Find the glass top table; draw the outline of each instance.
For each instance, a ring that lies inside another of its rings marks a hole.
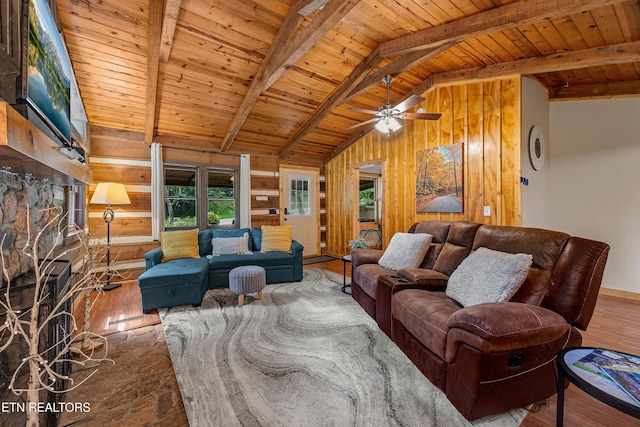
[[[578,347],[562,350],[558,355],[558,361],[559,371],[557,388],[558,394],[557,415],[556,426],[563,426],[564,392],[564,383],[566,379],[588,394],[610,406],[636,418],[640,418],[640,357],[612,350],[592,347]]]

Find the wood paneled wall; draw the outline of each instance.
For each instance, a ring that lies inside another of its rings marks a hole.
[[[383,166],[382,224],[384,248],[395,232],[407,231],[414,222],[429,219],[463,220],[502,225],[520,225],[521,219],[520,165],[521,151],[521,77],[434,88],[425,95],[426,101],[414,108],[424,107],[427,112],[440,112],[443,116],[437,121],[404,121],[402,130],[390,136],[374,131],[325,164],[326,181],[327,213],[326,253],[334,255],[349,253],[348,240],[357,238],[357,211],[354,207],[357,194],[358,167],[381,162]],[[444,213],[416,213],[415,203],[416,173],[416,153],[422,150],[451,144],[464,142],[464,212],[460,214]],[[483,206],[491,206],[491,216],[483,217]]]
[[[92,127],[92,143],[89,164],[93,172],[94,184],[88,188],[87,203],[91,198],[96,185],[101,182],[113,181],[125,184],[131,201],[130,205],[113,206],[115,218],[111,226],[111,253],[113,258],[117,253],[121,272],[127,271],[130,278],[136,278],[144,269],[144,253],[159,246],[159,242],[151,239],[151,171],[150,148],[144,141],[144,134],[139,132],[100,127]],[[259,227],[263,225],[280,225],[280,179],[279,175],[280,161],[276,153],[251,153],[251,227]],[[164,164],[185,164],[239,167],[239,154],[221,154],[207,151],[205,143],[194,141],[176,141],[162,140]],[[106,242],[106,226],[102,218],[104,205],[88,205],[89,231],[93,238]],[[321,237],[325,239],[324,177],[321,177]],[[277,214],[270,214],[268,209],[276,209]],[[189,147],[188,151],[179,147]]]

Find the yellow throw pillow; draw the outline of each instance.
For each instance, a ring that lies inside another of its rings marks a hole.
[[[199,258],[198,241],[198,232],[197,228],[192,230],[185,230],[165,232],[161,232],[161,243],[163,255],[161,261],[163,262],[174,259],[189,258]]]
[[[261,252],[262,253],[278,251],[289,252],[291,251],[292,235],[292,226],[261,226],[262,235]]]

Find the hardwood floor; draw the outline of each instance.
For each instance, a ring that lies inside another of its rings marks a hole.
[[[640,355],[640,301],[632,299],[601,294],[588,330],[582,333],[584,346],[599,346]],[[94,332],[106,335],[159,323],[157,312],[147,315],[142,315],[139,291],[135,281],[123,282],[122,287],[101,295],[92,313],[91,328]],[[565,426],[623,426],[640,425],[640,421],[603,404],[572,385],[565,391]],[[135,376],[145,376],[145,367],[156,363],[152,358],[157,357],[163,359],[167,358],[166,344],[161,326],[153,326],[150,330],[157,335],[159,348],[164,346],[164,351],[151,353],[143,358],[127,358],[125,362],[132,374],[128,379],[133,383],[144,384],[148,381]],[[554,426],[556,415],[556,396],[536,413],[529,413],[522,424],[523,427]],[[167,415],[163,412],[147,411],[143,414],[137,414],[134,425],[162,425],[161,419]],[[304,266],[322,268],[339,274],[343,274],[343,262],[338,260]],[[104,387],[95,388],[97,396],[93,396],[90,387],[83,388],[83,395],[85,399],[105,400],[99,391]],[[115,411],[115,405],[92,406],[92,415],[98,416],[104,411]],[[118,425],[113,417],[102,416],[101,426]],[[135,400],[147,397],[143,394],[128,397],[127,404],[135,404]],[[136,334],[124,340],[131,347],[135,347]],[[113,381],[107,377],[101,377],[99,373],[94,381]],[[172,378],[164,387],[178,387]],[[180,415],[183,411],[180,404],[176,409]],[[116,342],[124,341],[118,334]],[[172,390],[173,396],[180,391]],[[346,272],[350,276],[350,268]]]

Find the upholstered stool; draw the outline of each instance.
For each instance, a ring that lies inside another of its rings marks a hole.
[[[263,300],[263,290],[266,284],[266,273],[264,267],[251,265],[249,266],[242,266],[234,268],[229,272],[229,289],[233,292],[239,295],[239,306],[242,307],[244,303],[244,295],[257,292],[260,300]]]
[[[209,264],[206,258],[172,260],[158,264],[141,274],[138,279],[138,285],[140,289],[142,298],[142,309],[145,314],[156,308],[189,305],[199,306],[208,288],[208,278]]]

